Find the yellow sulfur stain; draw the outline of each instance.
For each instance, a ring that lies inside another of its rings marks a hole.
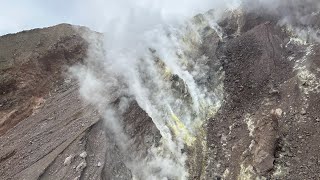
[[[241,164],[241,168],[240,173],[237,179],[240,180],[250,180],[254,179],[255,174],[256,175],[253,169],[253,166],[249,165],[247,167],[243,164]]]
[[[166,79],[170,79],[170,78],[172,75],[171,70],[167,67],[165,67],[164,72],[164,78]]]
[[[170,124],[170,127],[175,135],[178,137],[182,138],[183,141],[189,146],[191,146],[196,139],[194,136],[192,136],[181,120],[173,113],[172,112],[171,117],[174,123]]]

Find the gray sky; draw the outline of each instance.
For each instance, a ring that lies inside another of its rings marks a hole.
[[[85,14],[80,14],[79,7],[75,2],[80,2],[84,0],[19,0],[0,0],[1,4],[0,19],[0,35],[9,33],[13,33],[24,30],[43,27],[50,26],[64,22],[67,23],[87,25],[86,20],[81,18]]]
[[[232,2],[237,2],[240,0],[154,0],[0,0],[1,7],[0,14],[0,35],[18,32],[23,30],[27,30],[35,28],[40,28],[55,25],[61,23],[68,23],[76,25],[83,25],[97,31],[103,32],[110,27],[109,22],[117,22],[121,19],[127,18],[129,21],[132,13],[142,15],[138,18],[140,23],[146,24],[145,20],[154,23],[160,23],[160,21],[169,21],[182,19],[207,10],[212,8],[219,9],[224,9],[228,3],[232,5]]]

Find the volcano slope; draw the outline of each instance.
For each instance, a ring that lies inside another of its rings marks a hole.
[[[0,37],[1,56],[1,81],[0,85],[1,93],[0,111],[1,115],[0,142],[1,146],[0,157],[0,179],[78,179],[110,179],[114,178],[131,179],[130,171],[122,164],[122,156],[116,147],[113,135],[105,130],[104,125],[96,110],[89,105],[82,102],[79,96],[77,83],[67,77],[67,68],[76,63],[81,63],[86,56],[87,43],[79,34],[88,29],[75,27],[66,24],[62,24],[53,27],[28,31]],[[134,135],[137,139],[135,145],[139,150],[144,151],[153,144],[153,139],[158,138],[158,132],[145,112],[133,103],[125,116],[129,127],[127,132]]]
[[[205,153],[191,154],[199,161],[187,164],[190,170],[189,179],[316,179],[320,179],[319,128],[320,124],[319,69],[320,45],[315,41],[302,42],[286,28],[277,25],[278,18],[270,15],[259,15],[252,13],[235,13],[219,23],[224,35],[219,41],[215,38],[208,38],[200,49],[208,56],[213,64],[220,64],[224,72],[224,100],[217,114],[206,123],[207,145]],[[131,171],[124,163],[127,156],[120,151],[115,140],[115,135],[106,128],[104,122],[95,108],[81,100],[78,91],[78,83],[67,75],[68,67],[85,61],[88,43],[81,35],[89,29],[62,24],[50,28],[38,29],[0,37],[0,148],[0,179],[132,179]],[[124,115],[125,132],[133,139],[132,151],[139,151],[143,156],[151,146],[157,143],[161,137],[151,118],[133,101]],[[310,25],[319,26],[316,21],[310,21]],[[113,103],[118,104],[116,99]]]
[[[239,21],[239,17],[234,17],[220,23],[229,37],[218,50],[217,57],[222,62],[225,73],[224,89],[225,93],[225,102],[213,119],[209,120],[207,130],[210,162],[207,168],[207,180],[218,175],[228,179],[253,179],[257,178],[278,179],[318,179],[320,175],[319,168],[319,154],[316,150],[320,147],[317,139],[319,135],[319,81],[318,54],[320,45],[314,41],[302,43],[292,37],[287,29],[277,25],[277,17],[259,15],[252,13],[241,15],[241,23],[234,23]],[[314,26],[318,26],[313,20]]]

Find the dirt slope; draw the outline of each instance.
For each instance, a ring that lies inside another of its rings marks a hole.
[[[26,117],[33,113],[40,104],[44,101],[43,97],[54,91],[56,87],[63,83],[62,72],[70,65],[77,62],[81,62],[85,56],[86,50],[86,42],[73,30],[71,25],[62,24],[51,28],[33,30],[12,35],[5,35],[0,38],[0,99],[0,134],[4,134],[7,130],[15,125]]]
[[[76,63],[82,63],[86,55],[87,43],[80,34],[89,30],[82,27],[75,27],[65,24],[61,24],[50,28],[40,29],[0,37],[1,76],[0,87],[0,112],[1,116],[0,135],[0,179],[111,179],[115,178],[126,179],[131,178],[131,173],[124,165],[121,159],[125,156],[119,152],[112,133],[106,130],[104,123],[94,109],[80,100],[77,83],[67,75],[67,68]],[[133,139],[137,138],[135,149],[139,147],[139,151],[144,152],[153,144],[153,138],[157,138],[159,133],[146,113],[133,102],[124,118],[127,122],[128,130]]]

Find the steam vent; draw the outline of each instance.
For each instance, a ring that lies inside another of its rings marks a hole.
[[[280,0],[233,0],[229,2],[211,1],[160,1],[154,4],[145,0],[130,3],[126,0],[120,0],[118,5],[110,2],[110,8],[102,11],[106,17],[94,20],[104,27],[63,24],[19,32],[0,36],[0,180],[7,180],[279,180],[316,180],[320,178],[320,0]],[[7,26],[2,20],[0,16],[0,26]],[[103,8],[96,7],[96,15]],[[119,11],[113,7],[124,7]]]

